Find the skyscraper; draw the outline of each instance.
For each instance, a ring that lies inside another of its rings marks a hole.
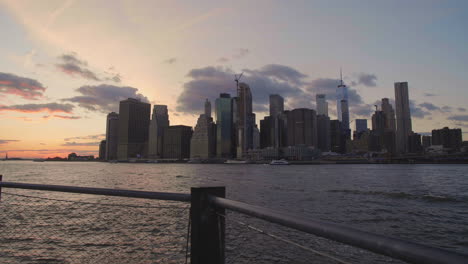
[[[190,159],[206,159],[213,158],[216,153],[216,127],[214,123],[212,118],[206,115],[207,111],[204,112],[206,113],[199,116],[198,120],[192,135],[190,143]],[[205,109],[206,111],[206,103],[205,105]]]
[[[237,143],[237,157],[240,158],[245,157],[247,150],[253,148],[253,131],[255,120],[252,110],[252,96],[250,88],[246,83],[240,83],[238,89],[238,101],[237,109],[238,113],[237,128],[238,133],[237,134],[238,138]]]
[[[162,157],[163,147],[163,139],[164,129],[169,126],[169,121],[168,110],[166,105],[154,105],[153,108],[152,120],[150,121],[149,136],[148,153],[148,157],[153,159]]]
[[[410,109],[408,90],[408,82],[397,82],[394,84],[395,92],[395,97],[396,119],[397,126],[396,129],[396,151],[399,153],[406,153],[408,150],[408,137],[412,131],[412,127]]]
[[[105,160],[106,144],[106,140],[102,140],[100,143],[99,148],[99,159],[101,160]]]
[[[342,122],[342,130],[348,129],[349,131],[349,115],[348,92],[348,88],[343,82],[341,71],[340,72],[340,83],[337,88],[336,93],[337,115],[337,119]],[[343,116],[348,120],[347,124],[343,122]],[[345,106],[345,109],[343,109],[343,106]],[[344,99],[344,104],[343,102]]]
[[[284,99],[280,95],[274,94],[269,96],[270,100],[269,102],[270,104],[270,129],[269,133],[270,133],[271,146],[277,148],[281,147],[282,123],[282,115],[284,111]]]
[[[217,98],[215,102],[216,118],[216,125],[217,129],[216,138],[216,153],[217,157],[222,158],[232,158],[235,152],[234,148],[233,139],[233,100],[229,94],[223,93]]]
[[[327,152],[331,150],[330,126],[330,119],[327,115],[321,114],[322,115],[317,115],[317,147],[323,152]]]
[[[163,149],[163,158],[168,159],[186,159],[190,157],[190,143],[193,131],[190,126],[177,125],[179,126],[171,126],[164,128]]]
[[[343,99],[340,103],[341,103],[342,118],[341,119],[342,125],[342,129],[346,132],[350,134],[350,132],[348,132],[350,129],[350,121],[348,100]]]
[[[359,133],[367,131],[368,127],[367,123],[367,119],[356,119],[355,122],[356,127],[355,130],[356,128],[356,133],[358,133],[359,135]]]
[[[211,104],[209,100],[207,98],[205,102],[204,109],[205,111],[204,112],[205,116],[211,118]]]
[[[287,146],[296,146],[300,145],[311,146],[317,147],[317,119],[315,110],[303,108],[295,109],[286,112],[287,134]]]
[[[126,100],[120,101],[119,112],[119,123],[118,146],[118,151],[117,156],[119,160],[126,160],[130,158],[138,158],[146,156],[148,150],[147,149],[150,117],[151,105],[148,103],[144,103],[137,99],[130,98]]]
[[[383,98],[381,102],[381,106],[382,110],[386,117],[386,123],[385,128],[390,130],[392,131],[396,131],[395,112],[393,109],[392,105],[390,103],[388,98]]]
[[[328,103],[326,100],[326,95],[324,94],[317,94],[316,97],[317,115],[323,115],[328,116]]]
[[[106,130],[106,143],[105,160],[117,160],[118,141],[119,129],[119,114],[115,113],[116,112],[112,112],[107,115]]]
[[[277,94],[273,94],[269,96],[269,112],[271,117],[274,117],[279,115],[283,113],[284,109],[284,98]]]

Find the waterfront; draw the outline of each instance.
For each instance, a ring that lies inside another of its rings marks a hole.
[[[55,163],[51,162],[36,163],[24,161],[8,161],[0,163],[0,173],[5,181],[99,187],[188,193],[191,186],[226,186],[228,198],[308,217],[319,220],[340,223],[371,232],[399,237],[468,254],[468,167],[461,165],[330,165],[308,166],[229,165],[183,164],[123,164],[68,162]],[[227,255],[234,253],[242,256],[234,263],[306,263],[311,254],[253,233],[241,227],[230,224],[228,219],[228,230]],[[233,214],[233,219],[241,219],[270,232],[282,235],[351,262],[375,262],[375,257],[365,252],[288,230]],[[85,196],[86,202],[110,202],[127,203],[124,199],[102,199],[102,197]],[[78,195],[69,194],[48,193],[46,197],[76,200]],[[180,234],[184,234],[185,225],[180,224]],[[131,204],[147,202],[140,200],[132,200]],[[168,214],[164,217],[168,222],[172,216]],[[107,211],[106,215],[111,217],[112,211]]]

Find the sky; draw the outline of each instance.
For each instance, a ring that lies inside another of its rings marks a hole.
[[[394,100],[394,82],[408,81],[413,128],[415,132],[424,133],[447,126],[468,131],[468,91],[465,85],[468,81],[468,16],[468,2],[447,0],[384,0],[224,1],[190,1],[74,0],[46,1],[0,0],[0,31],[2,35],[0,50],[0,155],[29,158],[65,156],[71,152],[97,155],[99,142],[105,138],[106,114],[118,110],[118,102],[129,97],[156,104],[168,105],[171,125],[194,125],[207,97],[212,103],[223,91],[235,95],[234,75],[244,71],[243,80],[251,87],[258,124],[268,110],[268,95],[276,93],[285,97],[285,108],[315,108],[315,94],[326,93],[331,118],[336,118],[335,89],[339,82],[339,72],[342,67],[344,82],[348,85],[351,120],[362,118],[370,119],[376,103],[384,97]]]

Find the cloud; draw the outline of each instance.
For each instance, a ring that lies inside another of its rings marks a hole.
[[[225,57],[220,57],[217,61],[221,63],[225,63],[229,61],[229,59]]]
[[[66,138],[64,138],[64,141],[77,140],[99,140],[105,137],[107,135],[103,134],[95,134],[93,135],[81,136]]]
[[[99,74],[95,72],[90,70],[86,61],[79,59],[76,53],[72,53],[68,54],[63,54],[57,58],[61,61],[55,65],[59,70],[71,76],[76,77],[81,77],[85,79],[96,81],[113,81],[117,83],[121,83],[121,75],[118,73],[110,73],[106,72]],[[100,74],[103,77],[99,77]]]
[[[32,104],[14,105],[8,106],[0,105],[0,111],[12,111],[29,113],[38,112],[43,112],[45,111],[51,113],[61,112],[64,113],[71,113],[74,107],[72,104],[47,103],[45,104]]]
[[[419,105],[419,106],[426,109],[430,111],[437,110],[441,110],[440,107],[437,106],[431,103],[425,102],[420,104]]]
[[[134,98],[139,99],[144,102],[149,102],[148,98],[140,93],[138,93],[138,89],[136,88],[124,86],[123,87],[106,84],[102,84],[97,86],[83,86],[75,90],[82,95],[64,99],[61,100],[76,103],[81,107],[91,111],[96,111],[106,113],[114,111],[114,112],[118,112],[119,104],[120,101],[130,98]]]
[[[358,79],[357,84],[361,84],[368,87],[375,87],[378,85],[376,84],[377,76],[374,74],[361,73],[359,74],[358,75]]]
[[[168,64],[174,64],[177,60],[177,58],[173,57],[168,59],[167,59],[163,61],[163,63]]]
[[[441,111],[446,112],[452,112],[453,108],[449,106],[443,106],[441,109]]]
[[[245,48],[240,48],[236,50],[233,56],[233,58],[238,59],[242,58],[246,56],[250,53],[250,50]]]
[[[105,80],[108,81],[113,81],[117,83],[120,83],[121,82],[121,78],[122,78],[120,74],[118,73],[114,73],[116,74],[111,74],[111,76],[110,77],[106,77]]]
[[[467,110],[467,109],[462,107],[458,107],[457,110],[460,112],[466,112]]]
[[[64,119],[68,119],[72,120],[81,119],[81,117],[77,116],[70,116],[58,115],[54,115],[52,116],[57,118]]]
[[[430,93],[424,93],[425,96],[429,97],[438,96],[436,94]]]
[[[25,99],[32,100],[40,99],[43,95],[43,93],[46,89],[41,83],[36,80],[28,78],[18,76],[13,74],[5,73],[0,73],[0,93],[20,96]]]
[[[63,144],[60,145],[62,146],[97,146],[101,143],[99,142],[66,142]]]
[[[459,121],[464,122],[468,122],[468,115],[451,115],[453,116],[449,116],[448,119],[449,120]]]
[[[423,107],[418,106],[415,102],[414,100],[409,100],[410,105],[410,109],[411,117],[417,118],[421,119],[429,115],[431,115],[431,113],[426,111],[421,108]]]
[[[246,70],[247,72],[254,73],[258,75],[261,75],[274,78],[280,81],[289,82],[299,85],[303,84],[303,79],[307,77],[308,76],[304,74],[291,67],[277,64],[268,64],[270,65],[266,65],[259,70],[256,71],[252,71]]]
[[[310,107],[312,97],[307,94],[295,84],[302,83],[305,75],[289,67],[280,65],[275,65],[271,67],[266,66],[257,70],[245,69],[241,82],[245,82],[250,86],[253,98],[254,108],[255,111],[266,111],[270,93],[271,94],[279,94],[285,97],[286,100],[290,99],[306,97],[310,99],[304,107]],[[229,93],[233,96],[236,96],[236,88],[234,80],[234,72],[229,68],[208,66],[208,67],[193,69],[186,76],[192,79],[183,85],[183,89],[178,98],[176,110],[180,112],[195,114],[201,113],[205,98],[209,98],[212,102],[218,97],[220,93]]]
[[[20,140],[10,140],[0,139],[0,145],[7,144],[13,142],[17,142]]]

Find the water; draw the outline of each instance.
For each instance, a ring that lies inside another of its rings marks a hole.
[[[468,166],[462,165],[310,165],[290,166],[246,165],[164,164],[115,164],[87,162],[5,162],[0,162],[0,173],[5,181],[129,189],[188,193],[191,186],[226,186],[228,198],[319,220],[339,223],[366,231],[402,238],[468,254]],[[231,212],[227,221],[227,262],[238,263],[308,263],[312,259],[318,259],[318,263],[327,262],[326,258],[320,257],[251,231],[229,219],[247,222],[273,234],[279,235],[350,262],[371,263],[389,261],[364,251],[293,231]],[[160,228],[164,221],[171,222],[175,219],[180,219],[167,239],[182,245],[170,253],[179,257],[161,260],[154,251],[163,255],[157,248],[152,250],[152,262],[169,263],[184,263],[183,248],[187,224],[183,215],[161,210],[155,212],[158,223],[148,224],[149,219],[140,217],[147,227]],[[148,201],[65,194],[47,193],[47,197],[89,202],[96,202],[154,205]],[[127,219],[125,214],[115,212],[121,208],[98,209],[95,214],[86,217],[98,217],[100,211],[110,218],[113,213]],[[148,213],[148,209],[142,209],[134,214],[141,216],[142,212]],[[124,223],[134,223],[138,217]],[[118,224],[110,221],[106,226]],[[34,191],[35,195],[45,195]],[[138,224],[133,230],[140,228]]]

